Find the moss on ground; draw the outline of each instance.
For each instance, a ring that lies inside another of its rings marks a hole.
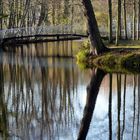
[[[121,73],[140,73],[140,41],[134,41],[130,40],[124,41],[120,41],[120,45],[116,47],[117,46],[106,44],[111,50],[111,51],[106,53],[99,56],[94,56],[91,54],[90,53],[90,44],[88,40],[85,40],[81,48],[80,47],[79,52],[76,57],[78,65],[83,69],[84,68],[88,68],[97,67],[104,70],[105,71],[110,73],[114,72]]]
[[[81,69],[83,69],[91,67],[93,67],[89,64],[93,64],[89,62],[92,61],[93,57],[90,53],[90,44],[89,40],[85,40],[82,45],[79,49],[79,51],[77,55],[76,54],[77,63]]]
[[[84,68],[90,67],[88,68],[90,68],[94,66],[104,70],[105,71],[111,73],[140,73],[140,50],[130,49],[132,50],[126,49],[116,49],[118,50],[111,51],[107,53],[103,54],[99,56],[97,56],[91,57],[90,55],[86,54],[84,61],[83,60],[79,61],[78,60],[78,64],[85,66]],[[82,58],[84,58],[83,56]]]
[[[107,72],[111,72],[112,74],[112,72],[127,73],[139,73],[140,71],[140,51],[136,50],[138,51],[127,50],[123,49],[125,50],[114,51],[107,53],[97,57],[98,58],[93,59],[93,62],[94,66],[98,67],[98,68],[102,69]]]

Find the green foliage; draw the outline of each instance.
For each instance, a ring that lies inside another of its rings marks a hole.
[[[81,48],[81,49],[85,50],[85,49],[89,51],[90,49],[90,41],[89,40],[85,40],[82,45]]]
[[[89,54],[90,54],[90,43],[87,39],[86,41],[84,41],[82,45],[79,49],[79,51],[77,55],[76,56],[78,64],[80,62],[87,62]]]
[[[89,53],[87,50],[81,50],[76,56],[78,62],[83,62],[87,61],[87,57]]]
[[[93,55],[91,55],[90,50],[90,44],[89,40],[85,40],[87,41],[84,41],[82,45],[79,49],[79,51],[77,55],[76,54],[77,62],[77,63],[81,69],[85,69],[88,68],[93,67],[93,63],[89,60],[92,60],[93,59]]]

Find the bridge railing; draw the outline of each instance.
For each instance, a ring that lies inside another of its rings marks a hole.
[[[82,28],[80,29],[76,27],[78,26],[74,25],[58,25],[56,26],[44,26],[32,27],[18,28],[14,28],[10,29],[0,30],[0,38],[1,40],[5,38],[18,37],[26,36],[39,35],[54,34],[71,34],[75,33],[79,34],[81,33],[85,34],[86,33]]]

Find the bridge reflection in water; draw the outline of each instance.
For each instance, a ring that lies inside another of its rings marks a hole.
[[[58,41],[56,42],[52,42],[44,43],[46,42],[38,43],[33,43],[25,45],[25,44],[20,45],[16,46],[11,45],[9,46],[5,46],[4,49],[6,52],[12,52],[17,55],[26,56],[37,57],[35,56],[40,57],[74,57],[77,53],[83,42],[81,41]]]
[[[40,139],[45,140],[58,140],[67,139],[71,140],[76,139],[79,135],[79,139],[84,139],[84,137],[90,140],[97,139],[124,139],[131,140],[140,138],[139,133],[140,133],[139,126],[140,102],[140,75],[106,74],[98,70],[80,70],[75,63],[75,59],[62,58],[64,59],[47,57],[43,54],[39,53],[39,51],[31,51],[31,47],[27,47],[25,52],[20,54],[15,52],[1,52],[0,59],[0,135],[1,139],[27,139],[36,140]],[[86,87],[91,79],[90,85],[88,87],[88,91],[86,94]],[[83,110],[85,110],[83,116]],[[84,134],[84,136],[80,136]]]

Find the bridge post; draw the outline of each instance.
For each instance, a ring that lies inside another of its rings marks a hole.
[[[57,40],[59,40],[59,35],[57,35]]]

